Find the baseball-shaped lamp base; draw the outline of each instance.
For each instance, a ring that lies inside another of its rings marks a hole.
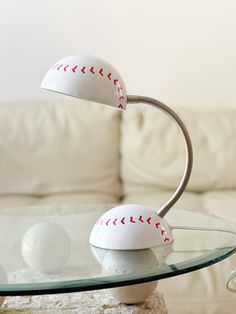
[[[146,249],[144,250],[118,251],[119,250],[109,250],[105,256],[102,263],[102,270],[104,274],[109,275],[117,275],[121,274],[123,275],[133,273],[139,273],[148,269],[151,271],[155,269],[160,265],[158,257],[154,253],[151,249]],[[142,302],[148,298],[155,290],[157,285],[157,281],[140,284],[132,285],[110,289],[110,292],[112,296],[121,302],[127,304],[133,304],[137,303]]]
[[[135,205],[121,205],[113,208],[102,215],[94,226],[90,236],[90,244],[97,247],[106,249],[117,250],[134,250],[151,248],[169,244],[173,242],[173,236],[167,222],[162,218],[153,210],[140,205]]]
[[[155,290],[157,286],[158,281],[151,281],[153,282],[149,282],[141,284],[134,285],[123,287],[121,287],[110,289],[110,292],[113,297],[119,301],[125,304],[134,304],[139,303],[145,301],[148,297],[152,295]]]

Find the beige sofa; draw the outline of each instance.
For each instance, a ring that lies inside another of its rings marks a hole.
[[[125,113],[106,107],[78,101],[56,101],[1,104],[0,109],[0,204],[0,208],[47,204],[98,203],[133,203],[153,205],[158,209],[172,193],[179,181],[183,171],[185,154],[182,140],[175,125],[159,111],[146,105],[129,106]],[[186,191],[173,210],[183,209],[211,213],[228,219],[236,223],[236,138],[236,108],[192,108],[175,108],[188,128],[191,135],[194,149],[194,166],[192,176]],[[169,313],[177,314],[190,313],[198,314],[203,313],[234,313],[236,306],[236,296],[225,289],[225,279],[236,265],[236,260],[234,256],[222,262],[203,270],[181,276],[160,281],[158,289],[164,293]]]

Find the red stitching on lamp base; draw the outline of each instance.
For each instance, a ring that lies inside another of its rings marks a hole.
[[[116,226],[120,224],[123,225],[125,225],[129,223],[133,224],[140,223],[145,224],[145,223],[149,225],[150,227],[153,226],[159,231],[163,239],[163,242],[166,243],[170,242],[170,238],[167,235],[167,234],[166,230],[162,227],[160,222],[156,221],[152,222],[152,217],[148,217],[150,216],[144,218],[143,215],[139,215],[138,217],[133,216],[123,217],[119,219],[117,218],[101,217],[97,222],[98,225],[106,227],[111,226]]]
[[[64,65],[62,64],[57,67],[57,71],[61,70],[59,69]]]
[[[79,67],[77,65],[73,67],[72,70],[75,74],[77,68]]]
[[[132,215],[130,218],[130,222],[132,223],[136,223],[136,222],[133,217]]]
[[[139,221],[143,223],[144,222],[142,216],[142,214],[139,218]]]
[[[94,69],[94,67],[91,67],[90,70],[91,73],[94,74],[95,74]]]

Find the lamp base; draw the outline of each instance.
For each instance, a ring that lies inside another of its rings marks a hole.
[[[157,286],[158,281],[152,281],[154,282],[149,282],[141,284],[127,286],[110,289],[110,292],[113,297],[117,300],[123,303],[128,305],[135,304],[143,302],[149,297],[152,295],[155,290]]]
[[[174,239],[169,226],[165,219],[160,217],[154,210],[145,207],[141,205],[127,204],[129,205],[120,205],[113,208],[108,211],[101,216],[93,227],[90,237],[90,244],[99,248],[115,250],[136,250],[152,248],[171,244]]]

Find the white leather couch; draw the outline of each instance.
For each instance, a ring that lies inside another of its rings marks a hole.
[[[129,106],[125,114],[111,108],[78,101],[56,101],[0,104],[0,208],[47,204],[102,203],[134,203],[152,205],[158,208],[166,201],[176,187],[182,175],[185,155],[183,142],[176,126],[159,111],[146,105]],[[226,218],[236,223],[236,110],[232,108],[175,108],[185,123],[191,135],[194,149],[194,168],[187,190],[172,210],[185,209],[191,211],[206,212]],[[221,263],[193,273],[160,281],[158,289],[164,293],[169,313],[177,314],[206,313],[211,314],[236,313],[236,296],[225,289],[225,281],[231,270],[236,267],[236,260],[234,256]]]

